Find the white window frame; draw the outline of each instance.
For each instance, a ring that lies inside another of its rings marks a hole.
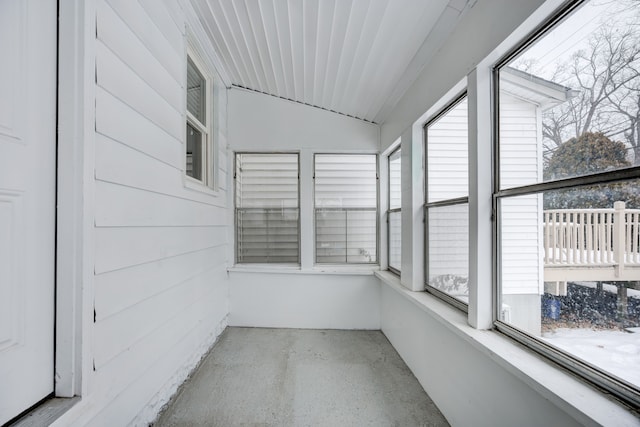
[[[386,220],[387,224],[387,267],[389,271],[399,276],[401,275],[401,265],[399,269],[391,266],[391,213],[399,213],[401,218],[402,206],[395,208],[391,208],[391,157],[402,150],[401,144],[399,144],[387,155],[387,200],[387,216]],[[401,164],[401,172],[402,170],[402,162]]]
[[[185,89],[184,96],[185,131],[184,150],[183,148],[184,183],[186,187],[193,189],[208,191],[215,191],[217,184],[216,143],[213,130],[214,111],[214,84],[213,75],[203,62],[197,53],[195,48],[189,39],[185,60],[185,76],[184,85]],[[187,102],[187,93],[188,89],[187,78],[188,61],[191,61],[198,71],[203,77],[205,81],[205,98],[204,103],[206,124],[199,121],[192,113],[188,111]],[[202,133],[202,149],[203,153],[202,166],[202,180],[197,179],[187,175],[186,170],[187,156],[186,158],[187,136],[188,129],[187,125],[190,125]]]
[[[271,151],[267,152],[253,151],[238,151],[233,153],[233,199],[234,237],[234,253],[233,257],[235,266],[256,266],[264,268],[265,266],[272,267],[277,267],[290,266],[300,267],[302,260],[301,217],[301,156],[300,152],[280,151]],[[236,167],[237,156],[244,154],[276,155],[280,154],[297,155],[298,179],[298,203],[297,207],[298,213],[298,229],[297,233],[298,241],[298,263],[254,263],[238,262],[238,208],[236,202],[237,182]]]
[[[313,197],[312,201],[313,205],[313,255],[314,265],[319,267],[334,266],[379,266],[381,257],[380,250],[380,161],[380,156],[378,153],[362,152],[349,152],[345,153],[335,152],[315,152],[313,155],[313,167],[312,171],[313,181]],[[323,263],[317,261],[317,237],[316,233],[317,227],[317,211],[323,209],[317,207],[315,195],[316,187],[316,160],[317,156],[324,156],[327,155],[343,155],[347,156],[352,155],[368,155],[375,156],[376,161],[376,251],[376,261],[361,263],[346,262],[340,263]]]
[[[469,309],[469,304],[462,301],[430,285],[429,284],[429,209],[433,208],[453,206],[467,204],[470,215],[469,190],[467,196],[437,201],[435,202],[429,202],[428,161],[429,145],[428,136],[428,130],[429,126],[441,118],[466,99],[468,103],[468,97],[466,88],[455,96],[441,109],[425,123],[423,127],[424,147],[424,221],[425,225],[424,230],[424,282],[426,291],[443,300],[466,313]],[[467,127],[469,124],[469,119],[467,116]]]
[[[502,291],[500,269],[501,264],[500,243],[501,216],[499,208],[501,200],[512,197],[542,193],[546,191],[565,189],[575,189],[593,185],[610,183],[640,178],[640,166],[619,170],[608,171],[570,178],[543,182],[504,189],[500,189],[500,160],[499,109],[500,100],[499,71],[514,57],[541,37],[549,30],[559,24],[561,20],[579,7],[585,0],[577,0],[564,5],[550,15],[543,24],[533,30],[495,63],[492,68],[493,140],[493,182],[492,209],[494,218],[493,243],[493,276],[495,280],[495,286],[493,314],[495,328],[530,349],[553,361],[559,365],[626,403],[636,407],[640,406],[640,393],[625,383],[618,380],[607,373],[567,352],[559,349],[500,320],[501,296]]]

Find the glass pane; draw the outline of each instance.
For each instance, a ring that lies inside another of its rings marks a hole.
[[[262,154],[242,153],[236,155],[235,187],[237,234],[237,263],[299,263],[299,221],[298,198],[298,154]]]
[[[640,30],[640,4],[620,1],[589,1],[552,30],[503,67],[499,72],[500,186],[506,188],[626,168],[640,164],[640,135],[638,126],[640,85]]]
[[[389,209],[396,209],[401,208],[401,150],[399,149],[389,156]]]
[[[401,271],[401,214],[400,210],[395,212],[390,212],[389,215],[389,266],[398,271]]]
[[[315,207],[372,208],[377,207],[377,170],[376,155],[315,155]]]
[[[347,212],[342,210],[316,210],[316,262],[321,263],[346,263],[347,259],[346,241],[347,239]]]
[[[242,263],[299,263],[298,215],[298,209],[237,209],[237,262]]]
[[[427,126],[427,199],[428,203],[468,196],[468,121],[467,102],[466,97],[439,118]]]
[[[640,345],[640,194],[640,178],[629,181],[505,198],[500,200],[501,320],[568,352],[640,388],[640,365],[638,357]]]
[[[188,58],[187,71],[187,110],[202,124],[206,126],[206,81],[203,76],[190,58]]]
[[[468,203],[456,205],[428,208],[428,260],[427,264],[428,272],[428,285],[448,294],[466,303],[468,302],[469,227],[468,214]]]
[[[236,208],[253,208],[258,207],[267,208],[289,208],[298,207],[298,154],[263,154],[243,153],[236,155]]]
[[[192,124],[187,123],[186,163],[186,174],[194,178],[203,181],[203,162],[204,158],[203,141],[203,134],[191,125]]]
[[[315,158],[315,195],[316,217],[316,263],[377,263],[377,155],[331,155],[317,154]]]
[[[364,210],[334,209],[326,210],[318,209],[316,213],[316,263],[377,263],[377,215],[375,210]]]
[[[347,212],[347,263],[377,263],[377,215],[376,210],[353,210]]]

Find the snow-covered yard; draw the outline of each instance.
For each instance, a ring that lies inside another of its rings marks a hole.
[[[543,339],[549,343],[574,355],[628,382],[640,387],[640,332],[633,333],[616,330],[604,330],[560,328],[543,333]]]

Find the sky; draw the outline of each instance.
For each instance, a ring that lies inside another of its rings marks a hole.
[[[567,18],[565,24],[555,28],[539,40],[518,58],[515,62],[535,60],[536,64],[533,73],[541,77],[550,79],[558,61],[564,61],[570,58],[572,54],[581,49],[587,48],[590,35],[597,31],[602,25],[612,25],[612,22],[623,21],[630,16],[630,12],[624,7],[626,3],[614,0],[594,0],[586,3]]]

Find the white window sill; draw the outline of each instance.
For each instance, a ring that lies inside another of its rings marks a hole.
[[[478,330],[468,325],[466,314],[425,292],[410,291],[401,285],[398,277],[389,271],[379,271],[374,273],[382,283],[408,300],[458,336],[535,390],[542,396],[553,403],[584,425],[601,425],[634,426],[638,425],[638,420],[628,408],[558,367],[551,362],[495,331]]]
[[[315,266],[310,269],[303,269],[299,266],[294,266],[282,264],[281,265],[273,264],[268,265],[258,264],[241,264],[228,268],[227,271],[231,273],[251,273],[274,274],[291,274],[314,275],[319,274],[348,275],[372,275],[379,270],[379,266],[357,266],[359,265],[347,266],[340,265],[334,266]]]
[[[200,181],[185,175],[184,174],[183,179],[184,187],[189,190],[196,191],[206,194],[213,197],[219,197],[221,193],[219,190],[216,190],[206,185]]]

